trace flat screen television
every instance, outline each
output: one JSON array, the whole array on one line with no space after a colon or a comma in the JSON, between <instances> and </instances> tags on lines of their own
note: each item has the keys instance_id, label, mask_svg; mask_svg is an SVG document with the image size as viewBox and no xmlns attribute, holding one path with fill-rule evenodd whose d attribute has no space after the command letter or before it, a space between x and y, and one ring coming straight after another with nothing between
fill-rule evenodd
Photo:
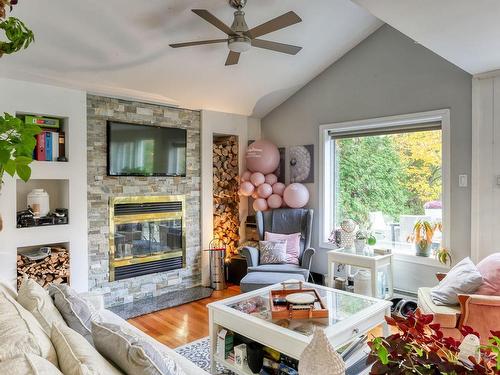
<instances>
[{"instance_id":1,"label":"flat screen television","mask_svg":"<svg viewBox=\"0 0 500 375\"><path fill-rule=\"evenodd\" d=\"M132 124L108 121L107 126L107 176L186 176L186 142L187 133L185 129Z\"/></svg>"}]
</instances>

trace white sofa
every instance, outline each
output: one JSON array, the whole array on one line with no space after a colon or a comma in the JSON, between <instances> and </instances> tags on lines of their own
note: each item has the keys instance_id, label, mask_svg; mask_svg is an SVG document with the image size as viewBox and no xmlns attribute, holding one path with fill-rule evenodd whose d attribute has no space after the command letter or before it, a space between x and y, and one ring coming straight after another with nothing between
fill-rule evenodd
<instances>
[{"instance_id":1,"label":"white sofa","mask_svg":"<svg viewBox=\"0 0 500 375\"><path fill-rule=\"evenodd\" d=\"M124 320L112 312L103 308L103 300L101 296L91 294L87 293L80 296L93 305L99 312L100 318L105 322L117 324L124 326L128 329L136 332L142 336L160 349L168 354L182 369L186 375L209 375L207 372L201 369L184 357L180 355L172 349L160 343ZM16 300L17 300L17 293L9 286L0 282L0 292L5 292ZM28 314L34 318L27 310L24 314Z\"/></svg>"}]
</instances>

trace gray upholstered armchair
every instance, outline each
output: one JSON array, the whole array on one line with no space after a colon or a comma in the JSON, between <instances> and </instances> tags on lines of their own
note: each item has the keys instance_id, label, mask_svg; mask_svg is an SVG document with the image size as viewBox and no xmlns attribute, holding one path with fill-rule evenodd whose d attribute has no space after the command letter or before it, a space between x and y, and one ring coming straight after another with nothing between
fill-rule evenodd
<instances>
[{"instance_id":1,"label":"gray upholstered armchair","mask_svg":"<svg viewBox=\"0 0 500 375\"><path fill-rule=\"evenodd\" d=\"M276 209L257 213L256 214L257 229L260 240L264 240L265 232L285 234L301 233L299 261L299 265L289 264L273 264L259 265L259 250L252 247L243 247L241 253L246 259L248 267L248 272L264 272L285 273L289 274L294 273L303 275L306 282L309 278L310 268L315 250L310 247L311 239L313 216L313 209Z\"/></svg>"}]
</instances>

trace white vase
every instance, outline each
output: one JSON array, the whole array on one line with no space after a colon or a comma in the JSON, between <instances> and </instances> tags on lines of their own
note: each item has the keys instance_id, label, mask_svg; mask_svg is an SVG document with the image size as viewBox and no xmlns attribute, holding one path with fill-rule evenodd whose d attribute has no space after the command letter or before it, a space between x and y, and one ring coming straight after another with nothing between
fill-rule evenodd
<instances>
[{"instance_id":1,"label":"white vase","mask_svg":"<svg viewBox=\"0 0 500 375\"><path fill-rule=\"evenodd\" d=\"M363 295L368 296L372 296L371 281L371 275L370 270L362 269L361 269L355 274L354 279L354 293Z\"/></svg>"},{"instance_id":2,"label":"white vase","mask_svg":"<svg viewBox=\"0 0 500 375\"><path fill-rule=\"evenodd\" d=\"M35 219L37 218L45 216L49 213L50 209L49 200L49 196L47 192L42 189L34 189L27 195L27 206L31 207L33 211Z\"/></svg>"},{"instance_id":3,"label":"white vase","mask_svg":"<svg viewBox=\"0 0 500 375\"><path fill-rule=\"evenodd\" d=\"M364 239L355 239L354 242L355 248L357 253L362 253L366 245L366 240Z\"/></svg>"}]
</instances>

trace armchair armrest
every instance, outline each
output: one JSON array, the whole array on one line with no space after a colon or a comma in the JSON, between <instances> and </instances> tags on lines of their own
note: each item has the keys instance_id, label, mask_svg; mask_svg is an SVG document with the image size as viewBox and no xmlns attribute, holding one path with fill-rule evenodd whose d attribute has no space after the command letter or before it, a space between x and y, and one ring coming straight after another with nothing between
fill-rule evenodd
<instances>
[{"instance_id":1,"label":"armchair armrest","mask_svg":"<svg viewBox=\"0 0 500 375\"><path fill-rule=\"evenodd\" d=\"M242 255L246 258L247 263L247 267L255 267L259 265L259 253L258 249L248 246L244 246L246 247L242 247L240 251Z\"/></svg>"},{"instance_id":2,"label":"armchair armrest","mask_svg":"<svg viewBox=\"0 0 500 375\"><path fill-rule=\"evenodd\" d=\"M461 308L461 315L458 327L459 329L466 325L471 327L480 334L481 342L485 343L490 335L490 330L497 326L500 319L500 296L472 295L459 295L458 297Z\"/></svg>"},{"instance_id":3,"label":"armchair armrest","mask_svg":"<svg viewBox=\"0 0 500 375\"><path fill-rule=\"evenodd\" d=\"M316 252L315 249L311 248L307 248L304 252L302 256L301 265L301 267L310 271L311 266L312 262L312 258Z\"/></svg>"}]
</instances>

